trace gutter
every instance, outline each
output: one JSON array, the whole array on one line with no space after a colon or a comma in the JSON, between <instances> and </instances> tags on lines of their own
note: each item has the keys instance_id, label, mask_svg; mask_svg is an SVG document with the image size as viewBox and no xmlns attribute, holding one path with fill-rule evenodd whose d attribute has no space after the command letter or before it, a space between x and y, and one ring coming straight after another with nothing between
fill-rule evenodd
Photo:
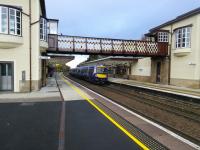
<instances>
[{"instance_id":1,"label":"gutter","mask_svg":"<svg viewBox=\"0 0 200 150\"><path fill-rule=\"evenodd\" d=\"M31 93L32 89L32 27L31 23L32 17L32 13L31 4L31 0L29 0L29 49L30 47L29 52L29 61L30 69L29 67L30 71L30 80L29 78L30 82L29 80L30 84L29 82L30 86L29 84L29 90Z\"/></svg>"},{"instance_id":2,"label":"gutter","mask_svg":"<svg viewBox=\"0 0 200 150\"><path fill-rule=\"evenodd\" d=\"M171 57L172 45L173 31L172 32L173 26L173 24L170 25L171 28L170 31L171 29L170 33L171 37L170 42L169 54L168 59L169 59L169 63L168 70L169 68L168 73L168 85L172 84L171 83Z\"/></svg>"}]
</instances>

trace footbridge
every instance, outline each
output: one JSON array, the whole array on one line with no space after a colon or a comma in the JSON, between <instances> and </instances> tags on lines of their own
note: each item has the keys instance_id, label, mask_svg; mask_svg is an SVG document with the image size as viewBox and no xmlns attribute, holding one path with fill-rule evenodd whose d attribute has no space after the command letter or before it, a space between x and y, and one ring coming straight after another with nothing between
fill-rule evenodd
<instances>
[{"instance_id":1,"label":"footbridge","mask_svg":"<svg viewBox=\"0 0 200 150\"><path fill-rule=\"evenodd\" d=\"M137 40L127 40L119 39L99 38L89 37L73 36L61 35L49 34L48 39L49 47L47 51L48 53L65 54L72 54L93 55L100 55L121 56L128 56L155 57L162 57L167 56L168 52L168 43L164 42L156 42Z\"/></svg>"}]
</instances>

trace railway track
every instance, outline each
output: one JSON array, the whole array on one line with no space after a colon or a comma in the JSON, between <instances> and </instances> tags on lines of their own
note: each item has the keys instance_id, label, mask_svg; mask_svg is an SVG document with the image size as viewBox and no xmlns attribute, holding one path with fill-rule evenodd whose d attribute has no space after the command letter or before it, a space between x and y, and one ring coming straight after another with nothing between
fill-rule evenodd
<instances>
[{"instance_id":1,"label":"railway track","mask_svg":"<svg viewBox=\"0 0 200 150\"><path fill-rule=\"evenodd\" d=\"M187 103L184 101L180 102L182 101L175 99L169 99L169 98L152 95L148 93L149 94L139 91L131 90L129 91L126 89L125 88L121 89L116 88L116 85L115 87L111 87L114 85L110 85L112 86L105 87L108 91L108 88L114 92L118 91L117 92L125 96L126 97L130 97L128 98L134 97L134 99L148 105L155 107L164 111L167 111L186 118L197 122L200 123L200 104L197 108L197 104L191 103Z\"/></svg>"},{"instance_id":2,"label":"railway track","mask_svg":"<svg viewBox=\"0 0 200 150\"><path fill-rule=\"evenodd\" d=\"M111 99L116 102L153 120L179 133L180 135L185 137L198 144L200 144L200 104L195 103L188 101L188 102L184 100L172 98L166 95L162 96L158 94L154 93L146 92L139 90L131 89L131 87L122 86L113 84L107 85L102 87L102 86L95 85L79 79L68 76L70 78L92 90L98 93Z\"/></svg>"}]
</instances>

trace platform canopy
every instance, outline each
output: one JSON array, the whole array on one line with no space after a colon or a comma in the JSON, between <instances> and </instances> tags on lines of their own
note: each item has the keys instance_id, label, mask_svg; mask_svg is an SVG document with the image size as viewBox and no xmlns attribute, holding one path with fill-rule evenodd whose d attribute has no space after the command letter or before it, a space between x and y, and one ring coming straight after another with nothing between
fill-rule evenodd
<instances>
[{"instance_id":1,"label":"platform canopy","mask_svg":"<svg viewBox=\"0 0 200 150\"><path fill-rule=\"evenodd\" d=\"M135 62L136 62L142 57L132 57L116 56L110 56L108 57L107 57L91 61L81 63L79 66L83 66L98 65L113 66L114 66L118 64L124 65L129 64Z\"/></svg>"},{"instance_id":2,"label":"platform canopy","mask_svg":"<svg viewBox=\"0 0 200 150\"><path fill-rule=\"evenodd\" d=\"M46 55L51 58L47 60L49 62L47 63L55 64L59 64L64 65L69 62L73 60L74 60L75 56L62 54L57 54L47 53Z\"/></svg>"}]
</instances>

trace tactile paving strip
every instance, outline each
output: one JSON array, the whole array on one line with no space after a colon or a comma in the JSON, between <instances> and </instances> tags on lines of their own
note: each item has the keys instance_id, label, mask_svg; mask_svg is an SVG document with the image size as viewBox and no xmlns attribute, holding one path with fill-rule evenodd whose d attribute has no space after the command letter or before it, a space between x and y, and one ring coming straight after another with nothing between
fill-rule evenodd
<instances>
[{"instance_id":1,"label":"tactile paving strip","mask_svg":"<svg viewBox=\"0 0 200 150\"><path fill-rule=\"evenodd\" d=\"M140 129L127 121L117 114L110 109L106 106L100 102L96 100L93 99L92 101L103 110L111 117L127 130L135 137L148 147L149 149L156 150L168 150L168 148L163 145L145 133Z\"/></svg>"}]
</instances>

